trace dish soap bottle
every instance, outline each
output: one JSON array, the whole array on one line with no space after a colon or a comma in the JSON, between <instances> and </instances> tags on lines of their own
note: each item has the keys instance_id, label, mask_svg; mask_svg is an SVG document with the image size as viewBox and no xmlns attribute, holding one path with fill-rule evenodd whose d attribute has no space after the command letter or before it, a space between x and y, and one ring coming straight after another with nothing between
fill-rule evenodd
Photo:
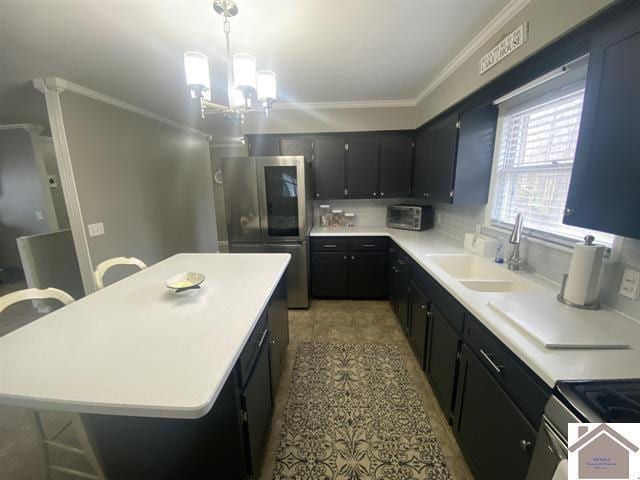
<instances>
[{"instance_id":1,"label":"dish soap bottle","mask_svg":"<svg viewBox=\"0 0 640 480\"><path fill-rule=\"evenodd\" d=\"M495 263L502 264L504 263L504 240L500 239L497 244L495 256Z\"/></svg>"}]
</instances>

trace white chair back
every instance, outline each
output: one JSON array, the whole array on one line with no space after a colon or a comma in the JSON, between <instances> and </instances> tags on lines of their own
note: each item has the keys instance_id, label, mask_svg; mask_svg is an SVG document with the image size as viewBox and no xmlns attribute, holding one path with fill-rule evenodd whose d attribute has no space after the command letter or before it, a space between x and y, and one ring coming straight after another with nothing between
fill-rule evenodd
<instances>
[{"instance_id":1,"label":"white chair back","mask_svg":"<svg viewBox=\"0 0 640 480\"><path fill-rule=\"evenodd\" d=\"M111 268L118 265L130 265L137 266L141 270L147 268L147 265L142 261L134 257L115 257L101 262L96 268L94 272L94 281L98 290L104 288L103 278L106 272Z\"/></svg>"},{"instance_id":2,"label":"white chair back","mask_svg":"<svg viewBox=\"0 0 640 480\"><path fill-rule=\"evenodd\" d=\"M74 298L65 292L61 290L54 288L39 289L35 288L30 288L13 292L0 297L0 314L8 307L14 304L22 301L31 300L55 299L66 305L74 301Z\"/></svg>"}]
</instances>

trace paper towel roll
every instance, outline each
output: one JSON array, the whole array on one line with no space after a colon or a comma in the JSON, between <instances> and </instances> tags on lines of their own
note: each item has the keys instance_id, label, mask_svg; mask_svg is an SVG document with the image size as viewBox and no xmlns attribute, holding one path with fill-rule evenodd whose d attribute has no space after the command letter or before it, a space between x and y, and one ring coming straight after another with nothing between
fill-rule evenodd
<instances>
[{"instance_id":1,"label":"paper towel roll","mask_svg":"<svg viewBox=\"0 0 640 480\"><path fill-rule=\"evenodd\" d=\"M552 480L567 480L568 476L568 461L565 459L560 462L559 463L553 475Z\"/></svg>"},{"instance_id":2,"label":"paper towel roll","mask_svg":"<svg viewBox=\"0 0 640 480\"><path fill-rule=\"evenodd\" d=\"M573 303L580 305L584 305L597 300L598 294L598 282L601 269L604 250L604 246L599 245L577 244L574 249L564 293L564 298Z\"/></svg>"}]
</instances>

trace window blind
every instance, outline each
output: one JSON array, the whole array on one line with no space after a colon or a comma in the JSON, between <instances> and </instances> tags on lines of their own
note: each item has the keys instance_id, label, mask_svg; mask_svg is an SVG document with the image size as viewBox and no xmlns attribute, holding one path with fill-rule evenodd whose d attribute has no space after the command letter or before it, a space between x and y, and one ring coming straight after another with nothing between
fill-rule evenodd
<instances>
[{"instance_id":1,"label":"window blind","mask_svg":"<svg viewBox=\"0 0 640 480\"><path fill-rule=\"evenodd\" d=\"M492 223L507 227L513 225L517 212L525 216L525 225L532 235L563 242L583 239L586 234L595 234L598 243L613 244L613 235L562 224L563 217L577 142L584 95L584 83L577 86L514 107L504 112L495 180L496 184L492 213Z\"/></svg>"}]
</instances>

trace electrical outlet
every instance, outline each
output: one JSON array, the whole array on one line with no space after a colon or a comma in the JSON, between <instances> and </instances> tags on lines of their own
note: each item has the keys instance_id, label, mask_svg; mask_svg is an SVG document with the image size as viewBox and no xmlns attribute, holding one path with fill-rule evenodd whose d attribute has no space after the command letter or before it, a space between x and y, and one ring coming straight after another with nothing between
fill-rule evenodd
<instances>
[{"instance_id":1,"label":"electrical outlet","mask_svg":"<svg viewBox=\"0 0 640 480\"><path fill-rule=\"evenodd\" d=\"M633 300L637 300L639 298L640 290L640 272L632 269L626 268L624 272L622 280L619 291L620 295Z\"/></svg>"},{"instance_id":2,"label":"electrical outlet","mask_svg":"<svg viewBox=\"0 0 640 480\"><path fill-rule=\"evenodd\" d=\"M94 237L102 235L105 233L104 226L102 222L91 224L87 225L89 235L90 237Z\"/></svg>"},{"instance_id":3,"label":"electrical outlet","mask_svg":"<svg viewBox=\"0 0 640 480\"><path fill-rule=\"evenodd\" d=\"M43 212L39 210L36 210L35 212L35 216L37 220L44 220L45 217Z\"/></svg>"},{"instance_id":4,"label":"electrical outlet","mask_svg":"<svg viewBox=\"0 0 640 480\"><path fill-rule=\"evenodd\" d=\"M54 175L48 175L48 184L50 188L58 188L58 184L57 177Z\"/></svg>"}]
</instances>

